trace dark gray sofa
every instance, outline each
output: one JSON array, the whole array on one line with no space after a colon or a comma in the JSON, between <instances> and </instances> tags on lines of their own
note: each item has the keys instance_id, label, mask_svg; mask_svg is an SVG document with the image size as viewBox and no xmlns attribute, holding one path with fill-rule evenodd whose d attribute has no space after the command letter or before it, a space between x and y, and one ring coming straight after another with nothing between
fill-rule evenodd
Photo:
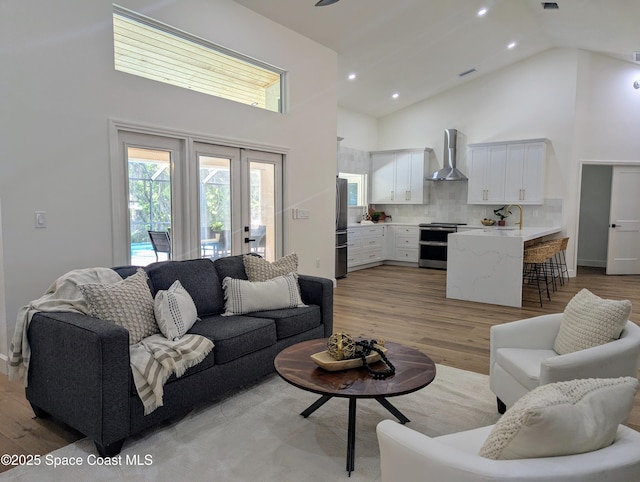
<instances>
[{"instance_id":1,"label":"dark gray sofa","mask_svg":"<svg viewBox=\"0 0 640 482\"><path fill-rule=\"evenodd\" d=\"M31 355L26 396L37 417L53 416L93 440L101 457L119 454L125 438L171 417L185 413L201 403L214 400L229 392L255 381L274 371L273 360L277 353L286 347L304 340L331 336L333 324L333 284L331 280L318 277L299 275L299 284L304 307L223 317L224 299L221 282L226 276L247 279L241 255L214 260L204 259L155 263L146 267L152 294L168 288L178 278L194 300L200 320L188 332L205 336L213 340L216 346L203 361L190 369L180 378L172 376L164 386L164 404L146 416L133 382L129 361L129 345L128 332L116 324L80 314L67 312L38 313L33 316L28 332ZM136 267L113 268L124 278L135 272Z\"/></svg>"}]
</instances>

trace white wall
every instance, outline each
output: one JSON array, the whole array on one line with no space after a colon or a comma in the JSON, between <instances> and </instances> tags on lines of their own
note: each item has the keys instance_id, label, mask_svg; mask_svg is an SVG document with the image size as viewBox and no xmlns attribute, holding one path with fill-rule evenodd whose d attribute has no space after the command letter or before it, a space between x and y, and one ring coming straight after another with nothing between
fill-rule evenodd
<instances>
[{"instance_id":1,"label":"white wall","mask_svg":"<svg viewBox=\"0 0 640 482\"><path fill-rule=\"evenodd\" d=\"M340 144L341 147L355 149L363 151L372 151L377 150L378 139L377 122L376 118L342 108L338 108L338 113L337 122L338 136L343 138Z\"/></svg>"},{"instance_id":2,"label":"white wall","mask_svg":"<svg viewBox=\"0 0 640 482\"><path fill-rule=\"evenodd\" d=\"M285 181L285 210L294 206L311 210L310 220L291 220L286 211L285 253L295 251L300 256L300 272L333 278L334 272L334 179L336 168L336 57L335 53L229 0L164 2L149 0L122 0L121 5L224 46L283 68L288 72L289 113L281 115L113 71L112 1L61 0L56 2L27 1L3 2L0 26L3 66L0 82L3 99L0 121L0 187L7 332L11 338L17 310L31 299L38 298L55 278L74 268L112 265L108 122L109 118L287 149ZM35 230L33 219L35 210L47 211L48 228Z\"/></svg>"},{"instance_id":3,"label":"white wall","mask_svg":"<svg viewBox=\"0 0 640 482\"><path fill-rule=\"evenodd\" d=\"M575 103L576 51L551 50L492 74L484 76L432 98L380 119L378 125L380 149L419 147L431 147L441 167L444 148L444 128L458 128L458 168L466 172L466 145L482 142L536 138L548 138L551 142L552 150L546 176L546 198L562 197L565 191L558 160L570 157Z\"/></svg>"}]
</instances>

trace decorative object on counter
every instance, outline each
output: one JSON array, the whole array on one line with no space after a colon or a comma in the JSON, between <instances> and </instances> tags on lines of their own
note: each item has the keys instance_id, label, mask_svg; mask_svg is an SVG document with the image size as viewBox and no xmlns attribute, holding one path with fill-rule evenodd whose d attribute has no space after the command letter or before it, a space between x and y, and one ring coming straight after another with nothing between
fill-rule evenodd
<instances>
[{"instance_id":1,"label":"decorative object on counter","mask_svg":"<svg viewBox=\"0 0 640 482\"><path fill-rule=\"evenodd\" d=\"M506 223L505 220L512 213L508 210L506 205L493 211L495 215L499 217L501 219L497 222L499 226L505 226Z\"/></svg>"},{"instance_id":2,"label":"decorative object on counter","mask_svg":"<svg viewBox=\"0 0 640 482\"><path fill-rule=\"evenodd\" d=\"M369 219L376 223L379 222L385 222L387 216L386 215L383 211L378 211L371 205L369 205L368 212L368 218L366 219Z\"/></svg>"},{"instance_id":3,"label":"decorative object on counter","mask_svg":"<svg viewBox=\"0 0 640 482\"><path fill-rule=\"evenodd\" d=\"M485 226L494 226L496 221L493 219L484 218L481 220L481 224Z\"/></svg>"},{"instance_id":4,"label":"decorative object on counter","mask_svg":"<svg viewBox=\"0 0 640 482\"><path fill-rule=\"evenodd\" d=\"M322 352L311 355L312 360L321 367L329 371L333 371L342 370L364 366L374 379L383 379L395 374L395 368L385 355L388 350L384 346L384 340L356 341L351 335L341 332L336 332L327 340L327 350ZM379 371L373 370L370 365L380 360L388 367Z\"/></svg>"}]
</instances>

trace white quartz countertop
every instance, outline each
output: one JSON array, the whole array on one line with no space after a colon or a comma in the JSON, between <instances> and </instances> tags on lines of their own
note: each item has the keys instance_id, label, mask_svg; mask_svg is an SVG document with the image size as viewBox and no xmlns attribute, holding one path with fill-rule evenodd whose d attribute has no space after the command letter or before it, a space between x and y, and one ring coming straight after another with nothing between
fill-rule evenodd
<instances>
[{"instance_id":1,"label":"white quartz countertop","mask_svg":"<svg viewBox=\"0 0 640 482\"><path fill-rule=\"evenodd\" d=\"M524 227L522 230L517 227L507 226L509 227L487 227L483 229L473 229L456 233L452 233L450 236L480 237L521 238L523 242L531 240L560 232L562 227L558 226L548 227Z\"/></svg>"}]
</instances>

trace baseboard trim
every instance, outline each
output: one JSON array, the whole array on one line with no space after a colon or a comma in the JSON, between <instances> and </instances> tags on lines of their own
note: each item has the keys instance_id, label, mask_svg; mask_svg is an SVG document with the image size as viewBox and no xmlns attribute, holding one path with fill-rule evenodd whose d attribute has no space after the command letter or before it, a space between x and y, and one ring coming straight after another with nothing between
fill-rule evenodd
<instances>
[{"instance_id":1,"label":"baseboard trim","mask_svg":"<svg viewBox=\"0 0 640 482\"><path fill-rule=\"evenodd\" d=\"M8 364L9 360L7 356L4 354L0 354L0 370L3 374L8 375Z\"/></svg>"}]
</instances>

